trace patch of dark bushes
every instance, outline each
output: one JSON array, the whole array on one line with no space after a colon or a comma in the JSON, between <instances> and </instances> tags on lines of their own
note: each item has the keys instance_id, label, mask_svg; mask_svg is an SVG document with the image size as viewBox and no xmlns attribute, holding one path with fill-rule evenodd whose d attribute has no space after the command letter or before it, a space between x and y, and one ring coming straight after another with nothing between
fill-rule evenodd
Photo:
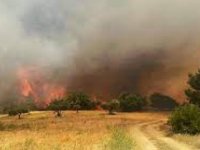
<instances>
[{"instance_id":1,"label":"patch of dark bushes","mask_svg":"<svg viewBox=\"0 0 200 150\"><path fill-rule=\"evenodd\" d=\"M169 119L169 123L171 126L173 132L175 133L192 134L196 134L200 133L200 108L198 106L191 104L186 104L188 105L181 106L175 109L175 111L173 111Z\"/></svg>"},{"instance_id":2,"label":"patch of dark bushes","mask_svg":"<svg viewBox=\"0 0 200 150\"><path fill-rule=\"evenodd\" d=\"M156 110L165 111L174 110L178 105L178 104L172 97L165 95L164 95L160 93L155 93L151 95L150 98L150 105L152 109Z\"/></svg>"},{"instance_id":3,"label":"patch of dark bushes","mask_svg":"<svg viewBox=\"0 0 200 150\"><path fill-rule=\"evenodd\" d=\"M119 98L120 108L118 109L122 112L129 112L138 111L142 110L146 103L146 99L143 97L137 94L128 93L124 93L120 95Z\"/></svg>"}]
</instances>

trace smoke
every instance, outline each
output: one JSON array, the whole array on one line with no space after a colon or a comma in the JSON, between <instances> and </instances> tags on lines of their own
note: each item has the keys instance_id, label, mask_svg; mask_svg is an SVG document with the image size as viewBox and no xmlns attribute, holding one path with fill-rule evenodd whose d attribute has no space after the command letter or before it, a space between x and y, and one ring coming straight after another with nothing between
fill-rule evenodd
<instances>
[{"instance_id":1,"label":"smoke","mask_svg":"<svg viewBox=\"0 0 200 150\"><path fill-rule=\"evenodd\" d=\"M82 90L99 97L108 98L118 95L121 91L135 91L140 93L147 94L157 91L165 93L177 98L183 102L183 91L186 85L187 78L187 74L197 69L200 64L199 59L200 53L199 49L200 45L199 41L200 37L200 12L199 8L200 0L195 0L191 1L187 0L124 0L103 0L99 1L95 0L19 0L16 3L11 0L1 0L0 5L0 89L0 101L7 99L7 95L20 95L18 82L17 71L21 68L35 67L42 70L49 82L55 83L65 87L66 91L78 90Z\"/></svg>"}]
</instances>

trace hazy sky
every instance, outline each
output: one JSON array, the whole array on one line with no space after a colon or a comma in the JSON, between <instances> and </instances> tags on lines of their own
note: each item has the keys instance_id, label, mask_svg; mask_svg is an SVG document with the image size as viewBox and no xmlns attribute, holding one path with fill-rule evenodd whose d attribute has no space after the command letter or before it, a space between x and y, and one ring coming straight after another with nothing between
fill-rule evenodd
<instances>
[{"instance_id":1,"label":"hazy sky","mask_svg":"<svg viewBox=\"0 0 200 150\"><path fill-rule=\"evenodd\" d=\"M3 94L5 89L12 89L16 79L16 71L20 68L35 67L44 68L44 72L58 71L60 75L51 75L52 79L57 79L68 88L85 90L89 92L108 95L108 93L114 94L124 90L132 90L141 91L147 93L154 91L161 91L175 96L179 96L185 85L188 73L198 68L200 64L199 60L200 54L200 0L99 0L19 0L15 1L11 0L0 0L0 88Z\"/></svg>"}]
</instances>

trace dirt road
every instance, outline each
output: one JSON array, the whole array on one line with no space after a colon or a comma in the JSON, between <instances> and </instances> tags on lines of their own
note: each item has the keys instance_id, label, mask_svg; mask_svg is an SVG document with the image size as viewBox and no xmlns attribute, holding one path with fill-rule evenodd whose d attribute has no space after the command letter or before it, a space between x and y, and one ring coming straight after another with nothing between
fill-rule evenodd
<instances>
[{"instance_id":1,"label":"dirt road","mask_svg":"<svg viewBox=\"0 0 200 150\"><path fill-rule=\"evenodd\" d=\"M191 145L178 141L167 135L167 133L162 130L162 126L163 126L166 124L167 120L165 119L156 119L154 120L149 120L145 122L144 121L140 122L136 122L134 126L131 127L130 132L135 141L136 145L136 150L197 150L200 148L197 148Z\"/></svg>"}]
</instances>

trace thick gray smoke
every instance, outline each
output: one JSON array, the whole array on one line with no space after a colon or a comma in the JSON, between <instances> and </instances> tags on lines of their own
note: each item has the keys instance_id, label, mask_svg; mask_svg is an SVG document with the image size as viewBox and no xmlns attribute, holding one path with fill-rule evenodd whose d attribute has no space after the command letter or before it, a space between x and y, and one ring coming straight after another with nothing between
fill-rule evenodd
<instances>
[{"instance_id":1,"label":"thick gray smoke","mask_svg":"<svg viewBox=\"0 0 200 150\"><path fill-rule=\"evenodd\" d=\"M0 0L0 99L6 99L9 92L16 94L18 90L18 85L17 71L21 68L37 67L45 73L49 80L63 85L68 91L73 90L83 90L97 96L106 98L114 96L123 91L135 91L147 94L156 91L164 92L175 97L182 97L184 87L185 87L188 73L198 68L200 53L200 15L200 0L111 0L20 0L16 1L10 0Z\"/></svg>"}]
</instances>

